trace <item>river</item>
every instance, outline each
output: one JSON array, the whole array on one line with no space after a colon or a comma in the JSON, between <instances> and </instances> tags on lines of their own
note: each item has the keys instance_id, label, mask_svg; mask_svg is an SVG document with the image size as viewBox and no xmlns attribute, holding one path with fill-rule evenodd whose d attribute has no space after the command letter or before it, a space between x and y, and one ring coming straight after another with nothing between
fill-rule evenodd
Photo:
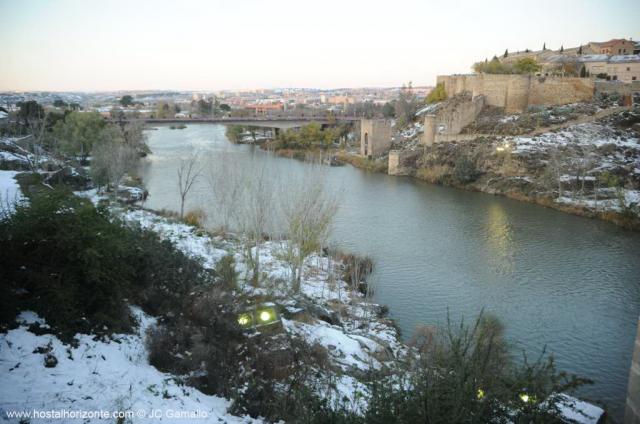
<instances>
[{"instance_id":1,"label":"river","mask_svg":"<svg viewBox=\"0 0 640 424\"><path fill-rule=\"evenodd\" d=\"M370 279L374 285L376 301L387 305L405 336L409 336L418 323L444 323L448 310L453 320L473 320L482 309L501 317L514 353L521 356L523 350L534 360L545 345L554 354L559 368L594 380L595 384L581 389L579 395L606 403L614 418L621 419L624 409L627 381L640 306L640 234L627 231L608 223L570 215L553 210L500 197L432 185L411 179L369 173L347 166L332 168L324 173L328 187L340 192L341 202L332 238L341 248L372 257L376 268ZM253 155L255 161L264 162L290 176L299 175L308 165L299 161L271 156L249 145L233 145L225 138L223 125L193 124L182 130L171 130L167 125L148 132L151 155L143 161L141 175L150 194L145 207L179 210L176 171L179 158L196 149L211 158L210 166L218 166L225 157L247 158ZM211 217L217 213L203 178L188 199L187 209L201 206Z\"/></svg>"}]
</instances>

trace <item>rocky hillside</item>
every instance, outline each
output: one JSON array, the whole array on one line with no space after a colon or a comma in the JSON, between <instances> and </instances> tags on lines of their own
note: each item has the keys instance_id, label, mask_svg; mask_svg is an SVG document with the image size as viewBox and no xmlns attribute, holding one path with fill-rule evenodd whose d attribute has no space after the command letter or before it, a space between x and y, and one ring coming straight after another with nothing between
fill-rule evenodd
<instances>
[{"instance_id":1,"label":"rocky hillside","mask_svg":"<svg viewBox=\"0 0 640 424\"><path fill-rule=\"evenodd\" d=\"M551 207L571 213L604 219L629 228L640 229L640 107L599 109L595 104L579 104L534 111L519 115L505 116L496 110L488 109L464 132L485 134L471 141L440 143L421 149L409 144L402 163L404 173L435 183L506 196Z\"/></svg>"}]
</instances>

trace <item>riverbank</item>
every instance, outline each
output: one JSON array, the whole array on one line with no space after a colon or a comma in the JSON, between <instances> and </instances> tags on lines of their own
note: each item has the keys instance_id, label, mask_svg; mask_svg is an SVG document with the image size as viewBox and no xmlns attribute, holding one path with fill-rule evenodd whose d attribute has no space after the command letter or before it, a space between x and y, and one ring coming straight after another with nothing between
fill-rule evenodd
<instances>
[{"instance_id":1,"label":"riverbank","mask_svg":"<svg viewBox=\"0 0 640 424\"><path fill-rule=\"evenodd\" d=\"M402 343L393 321L385 317L385 309L372 302L361 279L371 268L365 261L361 267L347 255L339 259L320 253L312 255L305 261L300 293L293 292L289 265L282 255L289 249L287 240L265 241L252 252L261 260L261 276L259 285L252 283L252 265L248 263L242 236L228 234L224 237L138 207L110 202L108 194L91 190L74 193L108 208L112 218L135 231L151 231L214 275L221 275L220 263L232 256L239 279L232 303L237 307L268 307L277 312L277 320L269 325L246 329L246 341L257 350L239 363L241 368L249 365L248 359L260 359L254 366L264 367L261 372L266 382L288 384L289 378L303 378L303 383L332 410L364 415L368 408L368 400L376 394L371 392L372 376L378 379L400 372L404 364L416 363L418 351ZM45 375L51 367L69 380L71 388L64 399L49 398L49 406L64 410L74 407L102 409L106 406L94 397L76 398L93 390L98 381L102 387L109 387L124 380L99 378L115 366L127 376L129 395L113 386L108 404L115 411L139 410L148 413L156 409L192 409L202 416L222 418L234 422L247 413L253 416L264 414L264 406L251 405L255 387L242 388L242 397L231 396L231 402L211 394L200 379L198 369L181 368L191 363L190 356L199 354L195 348L165 346L161 352L156 346L164 328L171 329L174 318L170 315L152 316L132 306L137 328L134 335L102 333L97 338L90 334L76 337L74 348L66 348L65 342L55 336L55 328L36 313L24 311L17 317L17 327L0 336L11 343L11 349L4 352L6 371L12 382L12 393L2 397L19 403L35 379L42 384L57 385L57 380ZM560 397L560 408L568 414L578 409L588 413L585 423L602 414L602 410L571 398ZM11 358L24 350L35 352L23 360L30 364L28 377ZM180 364L181 372L169 371L157 362L159 353ZM96 355L106 363L97 371L90 372ZM86 361L73 361L75 356L85 357L79 352L91 352ZM141 398L136 392L149 386L148 395ZM267 409L267 418L273 418L280 410ZM305 351L303 364L297 352ZM171 403L159 404L163 399L171 399ZM194 307L198 307L198 298L194 298ZM215 372L209 365L206 373Z\"/></svg>"},{"instance_id":2,"label":"riverbank","mask_svg":"<svg viewBox=\"0 0 640 424\"><path fill-rule=\"evenodd\" d=\"M528 129L533 118L514 115L505 118L491 110L474 125L488 132L495 131L496 135L483 135L467 141L440 142L430 146L419 145L417 136L396 144L392 152L375 160L363 158L356 152L338 152L340 160L362 169L386 173L397 176L408 176L434 184L501 196L554 209L566 213L606 221L631 230L640 230L640 110L615 107L542 129L538 128L524 135L499 135L500 132L517 133L524 131L513 124L521 119L523 127Z\"/></svg>"},{"instance_id":3,"label":"riverbank","mask_svg":"<svg viewBox=\"0 0 640 424\"><path fill-rule=\"evenodd\" d=\"M632 230L640 230L640 148L637 123L640 119L640 111L615 110L601 118L589 123L579 122L565 125L557 130L520 136L502 136L484 137L464 142L439 143L426 147L402 173L430 182L491 194L502 195L517 200L536 204L577 215L604 220Z\"/></svg>"},{"instance_id":4,"label":"riverbank","mask_svg":"<svg viewBox=\"0 0 640 424\"><path fill-rule=\"evenodd\" d=\"M366 158L342 148L315 149L300 149L282 148L273 150L269 150L269 145L265 144L263 150L273 151L277 156L316 163L321 163L333 166L337 166L350 165L368 172L388 173L388 160L383 160Z\"/></svg>"}]
</instances>

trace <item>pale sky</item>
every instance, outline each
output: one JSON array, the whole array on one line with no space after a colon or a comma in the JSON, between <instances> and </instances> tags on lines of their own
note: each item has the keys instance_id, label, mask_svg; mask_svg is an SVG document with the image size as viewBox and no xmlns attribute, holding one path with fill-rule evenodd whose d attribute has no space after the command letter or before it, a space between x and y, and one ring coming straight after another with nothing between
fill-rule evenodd
<instances>
[{"instance_id":1,"label":"pale sky","mask_svg":"<svg viewBox=\"0 0 640 424\"><path fill-rule=\"evenodd\" d=\"M396 0L390 1L306 0L124 0L0 0L0 90L94 91L159 89L198 90L291 87L335 88L339 87L396 86L411 80L416 85L433 85L437 74L469 72L472 62L509 50L540 49L545 41L548 48L571 47L590 41L614 38L640 38L640 0L543 0L529 1L468 0Z\"/></svg>"}]
</instances>

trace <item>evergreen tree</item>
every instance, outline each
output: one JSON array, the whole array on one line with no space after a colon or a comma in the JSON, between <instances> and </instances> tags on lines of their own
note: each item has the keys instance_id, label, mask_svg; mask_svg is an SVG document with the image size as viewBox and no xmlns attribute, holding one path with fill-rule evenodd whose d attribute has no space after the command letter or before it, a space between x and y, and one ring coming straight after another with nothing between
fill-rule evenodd
<instances>
[{"instance_id":1,"label":"evergreen tree","mask_svg":"<svg viewBox=\"0 0 640 424\"><path fill-rule=\"evenodd\" d=\"M583 50L581 45L580 45L578 50L577 53L578 55L582 55L583 54Z\"/></svg>"},{"instance_id":2,"label":"evergreen tree","mask_svg":"<svg viewBox=\"0 0 640 424\"><path fill-rule=\"evenodd\" d=\"M543 43L543 49L541 50L545 51L546 49L546 43L547 42Z\"/></svg>"},{"instance_id":3,"label":"evergreen tree","mask_svg":"<svg viewBox=\"0 0 640 424\"><path fill-rule=\"evenodd\" d=\"M587 76L586 67L584 66L583 65L580 71L580 76L581 78L585 78Z\"/></svg>"},{"instance_id":4,"label":"evergreen tree","mask_svg":"<svg viewBox=\"0 0 640 424\"><path fill-rule=\"evenodd\" d=\"M503 58L507 58L508 56L508 49L506 49L504 53Z\"/></svg>"},{"instance_id":5,"label":"evergreen tree","mask_svg":"<svg viewBox=\"0 0 640 424\"><path fill-rule=\"evenodd\" d=\"M560 52L561 53L563 53L564 49L563 50L563 45L561 45Z\"/></svg>"},{"instance_id":6,"label":"evergreen tree","mask_svg":"<svg viewBox=\"0 0 640 424\"><path fill-rule=\"evenodd\" d=\"M120 103L123 107L127 107L130 106L134 104L133 99L134 98L130 95L125 95L120 99Z\"/></svg>"}]
</instances>

